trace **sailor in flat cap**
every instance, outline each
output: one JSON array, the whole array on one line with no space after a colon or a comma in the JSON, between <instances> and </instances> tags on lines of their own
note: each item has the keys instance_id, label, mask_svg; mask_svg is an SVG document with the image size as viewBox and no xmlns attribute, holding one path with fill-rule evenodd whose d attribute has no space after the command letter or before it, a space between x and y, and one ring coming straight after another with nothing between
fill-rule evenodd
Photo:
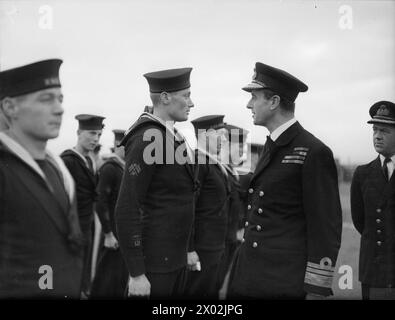
<instances>
[{"instance_id":1,"label":"sailor in flat cap","mask_svg":"<svg viewBox=\"0 0 395 320\"><path fill-rule=\"evenodd\" d=\"M63 109L62 105L63 95L59 78L59 69L62 61L58 59L51 59L0 72L0 107L9 127L0 134L0 298L79 298L82 269L82 237L77 214L74 181L61 159L46 149L47 141L58 136L62 121Z\"/></svg>"},{"instance_id":2,"label":"sailor in flat cap","mask_svg":"<svg viewBox=\"0 0 395 320\"><path fill-rule=\"evenodd\" d=\"M235 254L236 250L241 242L246 212L246 202L248 185L252 175L247 168L243 167L247 139L249 131L240 127L231 124L225 123L225 139L221 149L221 156L222 162L228 172L228 178L230 182L230 193L228 211L228 222L224 253L222 257L218 275L218 287L223 288L225 278L228 273Z\"/></svg>"},{"instance_id":3,"label":"sailor in flat cap","mask_svg":"<svg viewBox=\"0 0 395 320\"><path fill-rule=\"evenodd\" d=\"M184 291L188 244L194 213L194 195L197 185L194 167L193 151L189 148L185 140L174 126L175 122L186 121L193 103L190 97L190 78L191 68L180 68L148 73L144 75L148 82L153 106L152 113L143 113L125 134L121 144L125 146L126 164L115 212L119 243L129 271L128 296L149 296L153 298L180 296Z\"/></svg>"},{"instance_id":4,"label":"sailor in flat cap","mask_svg":"<svg viewBox=\"0 0 395 320\"><path fill-rule=\"evenodd\" d=\"M286 299L320 298L332 294L332 281L341 239L342 219L336 167L332 152L327 146L301 126L294 116L295 100L299 93L307 91L308 87L301 81L287 72L258 62L255 66L255 72L252 82L242 89L252 94L247 106L252 112L255 125L265 126L270 133L249 186L247 210L248 214L243 242L238 253L232 272L229 296L251 298Z\"/></svg>"},{"instance_id":5,"label":"sailor in flat cap","mask_svg":"<svg viewBox=\"0 0 395 320\"><path fill-rule=\"evenodd\" d=\"M223 119L225 115L207 115L191 121L195 130L197 141L197 149L195 154L197 158L198 166L198 176L200 187L196 200L195 216L192 234L189 245L188 260L188 267L190 271L187 278L186 295L190 298L218 299L218 285L217 280L220 262L225 248L225 240L227 231L228 211L228 204L230 193L230 183L228 179L228 174L225 167L221 164L218 156L220 151L222 136L221 130L224 126Z\"/></svg>"},{"instance_id":6,"label":"sailor in flat cap","mask_svg":"<svg viewBox=\"0 0 395 320\"><path fill-rule=\"evenodd\" d=\"M114 151L107 159L99 171L97 213L101 224L104 235L104 241L102 250L99 258L94 281L92 285L91 298L122 298L128 281L128 272L119 248L114 214L116 202L118 196L125 165L125 156L124 147L119 145L124 136L125 130L114 129Z\"/></svg>"},{"instance_id":7,"label":"sailor in flat cap","mask_svg":"<svg viewBox=\"0 0 395 320\"><path fill-rule=\"evenodd\" d=\"M369 112L372 119L367 122L373 125L373 145L379 156L370 163L357 167L352 180L351 191L351 210L353 222L355 227L361 235L361 240L359 264L359 279L362 284L362 297L367 300L388 299L395 300L395 180L394 176L395 156L395 103L388 101L379 101L371 106Z\"/></svg>"},{"instance_id":8,"label":"sailor in flat cap","mask_svg":"<svg viewBox=\"0 0 395 320\"><path fill-rule=\"evenodd\" d=\"M81 291L84 298L89 295L90 290L91 280L92 230L92 226L94 218L94 205L97 199L97 194L96 190L98 179L96 163L92 153L99 143L100 138L102 134L103 124L104 117L90 114L80 114L74 117L78 122L78 128L77 133L78 139L77 144L74 148L68 149L61 153L61 157L69 170L76 184L78 212L82 232L85 238L86 242L84 250L84 267Z\"/></svg>"}]
</instances>

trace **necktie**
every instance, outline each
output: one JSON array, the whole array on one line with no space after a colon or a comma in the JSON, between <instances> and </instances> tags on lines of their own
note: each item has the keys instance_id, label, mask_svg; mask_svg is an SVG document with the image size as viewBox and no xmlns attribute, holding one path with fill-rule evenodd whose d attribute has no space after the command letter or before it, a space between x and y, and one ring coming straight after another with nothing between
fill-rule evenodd
<instances>
[{"instance_id":1,"label":"necktie","mask_svg":"<svg viewBox=\"0 0 395 320\"><path fill-rule=\"evenodd\" d=\"M385 158L382 168L384 176L385 176L387 182L389 179L388 167L387 165L391 160L391 158Z\"/></svg>"},{"instance_id":2,"label":"necktie","mask_svg":"<svg viewBox=\"0 0 395 320\"><path fill-rule=\"evenodd\" d=\"M270 153L273 148L275 143L274 142L269 135L268 137L267 135L267 139L262 152L262 156L264 156Z\"/></svg>"}]
</instances>

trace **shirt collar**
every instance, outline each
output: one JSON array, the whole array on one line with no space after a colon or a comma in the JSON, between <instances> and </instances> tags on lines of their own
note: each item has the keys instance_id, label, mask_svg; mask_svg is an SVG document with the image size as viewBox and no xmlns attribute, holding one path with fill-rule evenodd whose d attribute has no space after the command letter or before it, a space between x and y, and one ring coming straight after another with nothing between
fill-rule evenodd
<instances>
[{"instance_id":1,"label":"shirt collar","mask_svg":"<svg viewBox=\"0 0 395 320\"><path fill-rule=\"evenodd\" d=\"M295 123L298 121L294 118L292 118L292 119L286 122L274 130L270 135L271 139L274 141L276 141L280 136L283 132L284 132Z\"/></svg>"},{"instance_id":2,"label":"shirt collar","mask_svg":"<svg viewBox=\"0 0 395 320\"><path fill-rule=\"evenodd\" d=\"M175 133L174 122L170 121L165 121L159 117L153 114L148 113L144 113L144 115L152 118L162 124L174 135L175 135Z\"/></svg>"},{"instance_id":3,"label":"shirt collar","mask_svg":"<svg viewBox=\"0 0 395 320\"><path fill-rule=\"evenodd\" d=\"M380 157L381 165L385 164L384 163L384 161L386 157L385 157L381 154L378 156ZM393 157L390 157L391 160L394 165L395 163L395 155L391 156Z\"/></svg>"}]
</instances>

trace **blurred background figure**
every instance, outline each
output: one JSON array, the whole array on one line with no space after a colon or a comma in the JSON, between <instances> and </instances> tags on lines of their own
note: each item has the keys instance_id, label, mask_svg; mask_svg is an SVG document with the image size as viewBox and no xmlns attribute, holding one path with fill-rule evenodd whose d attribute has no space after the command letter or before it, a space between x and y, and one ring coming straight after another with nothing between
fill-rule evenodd
<instances>
[{"instance_id":1,"label":"blurred background figure","mask_svg":"<svg viewBox=\"0 0 395 320\"><path fill-rule=\"evenodd\" d=\"M100 138L102 134L104 117L86 114L80 114L75 117L79 124L77 133L78 139L77 144L74 148L65 150L60 156L69 170L76 184L77 194L78 213L80 221L81 229L86 241L84 252L84 269L81 289L82 291L82 298L86 298L89 296L91 280L92 246L93 235L92 234L94 218L94 205L97 198L96 188L98 179L96 163L95 159L92 154L99 143Z\"/></svg>"},{"instance_id":2,"label":"blurred background figure","mask_svg":"<svg viewBox=\"0 0 395 320\"><path fill-rule=\"evenodd\" d=\"M200 189L197 194L195 212L195 216L190 243L188 255L188 266L189 270L187 278L186 295L191 298L209 299L218 299L218 274L220 262L225 248L225 241L228 224L228 209L230 193L230 182L225 168L219 161L220 146L223 139L223 115L211 115L201 117L192 121L197 139L197 146L196 155L198 163Z\"/></svg>"},{"instance_id":3,"label":"blurred background figure","mask_svg":"<svg viewBox=\"0 0 395 320\"><path fill-rule=\"evenodd\" d=\"M117 199L125 166L125 152L123 146L118 146L124 136L125 130L113 130L114 136L114 153L108 157L102 166L99 171L97 212L102 228L104 236L104 240L100 251L96 274L92 285L91 298L123 298L128 280L128 272L119 248L115 223L114 212Z\"/></svg>"},{"instance_id":4,"label":"blurred background figure","mask_svg":"<svg viewBox=\"0 0 395 320\"><path fill-rule=\"evenodd\" d=\"M152 114L153 112L153 106L145 106L144 111L144 112Z\"/></svg>"},{"instance_id":5,"label":"blurred background figure","mask_svg":"<svg viewBox=\"0 0 395 320\"><path fill-rule=\"evenodd\" d=\"M230 183L231 190L228 208L228 222L224 254L222 257L218 274L218 288L222 288L225 292L227 287L224 287L224 281L227 275L233 260L234 254L242 239L244 223L246 219L247 195L247 190L252 173L246 173L243 167L243 163L246 158L245 154L246 148L246 142L249 131L239 127L229 124L225 124L224 132L225 138L224 142L221 148L221 162L228 171L228 176Z\"/></svg>"}]
</instances>

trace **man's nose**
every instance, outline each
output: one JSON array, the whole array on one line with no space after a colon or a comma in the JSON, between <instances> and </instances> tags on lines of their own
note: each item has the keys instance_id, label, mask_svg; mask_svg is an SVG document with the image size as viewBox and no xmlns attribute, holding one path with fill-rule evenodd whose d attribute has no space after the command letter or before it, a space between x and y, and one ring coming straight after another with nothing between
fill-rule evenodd
<instances>
[{"instance_id":1,"label":"man's nose","mask_svg":"<svg viewBox=\"0 0 395 320\"><path fill-rule=\"evenodd\" d=\"M62 116L64 112L64 107L63 109L62 103L58 102L56 102L53 109L53 113L58 116Z\"/></svg>"}]
</instances>

